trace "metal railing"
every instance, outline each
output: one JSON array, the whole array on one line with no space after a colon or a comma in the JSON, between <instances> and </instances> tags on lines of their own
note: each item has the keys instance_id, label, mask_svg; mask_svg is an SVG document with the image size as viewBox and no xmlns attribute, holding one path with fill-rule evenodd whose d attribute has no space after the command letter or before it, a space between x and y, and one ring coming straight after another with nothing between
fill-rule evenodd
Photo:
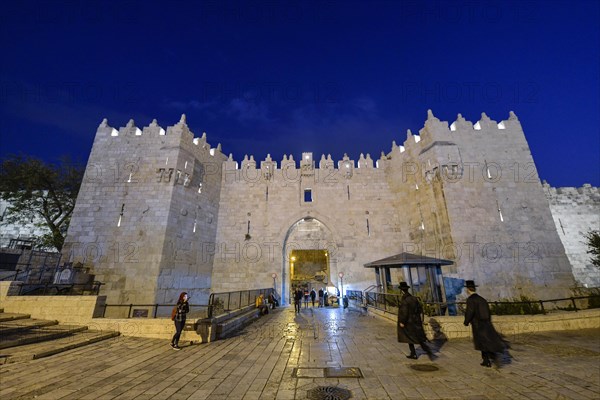
<instances>
[{"instance_id":1,"label":"metal railing","mask_svg":"<svg viewBox=\"0 0 600 400\"><path fill-rule=\"evenodd\" d=\"M2 270L0 267L0 273L4 276L0 277L0 281L26 281L28 277L29 271L25 269L17 269L13 271L7 270Z\"/></svg>"},{"instance_id":2,"label":"metal railing","mask_svg":"<svg viewBox=\"0 0 600 400\"><path fill-rule=\"evenodd\" d=\"M210 293L208 308L208 319L252 305L254 305L257 297L262 294L266 303L270 294L273 294L279 301L279 297L273 288L265 288L261 289L257 289L238 291L215 293Z\"/></svg>"},{"instance_id":3,"label":"metal railing","mask_svg":"<svg viewBox=\"0 0 600 400\"><path fill-rule=\"evenodd\" d=\"M362 291L352 290L347 290L346 292L346 296L347 296L349 300L353 300L359 302L362 306L363 302L363 293Z\"/></svg>"},{"instance_id":4,"label":"metal railing","mask_svg":"<svg viewBox=\"0 0 600 400\"><path fill-rule=\"evenodd\" d=\"M596 303L600 304L600 295L590 295L546 300L496 301L489 302L490 308L492 315L524 315L545 314L553 310L576 311L588 308L594 308L590 304ZM398 313L398 307L401 302L401 295L375 292L364 292L364 305L371 307L387 312L394 313ZM422 302L424 311L427 316L452 315L463 315L466 308L466 302ZM544 306L552 303L551 307Z\"/></svg>"},{"instance_id":5,"label":"metal railing","mask_svg":"<svg viewBox=\"0 0 600 400\"><path fill-rule=\"evenodd\" d=\"M24 284L18 285L19 289L17 295L23 296L32 295L38 296L43 295L99 295L100 288L103 283L99 282L92 282L94 283L78 284L57 284L53 283L31 284Z\"/></svg>"},{"instance_id":6,"label":"metal railing","mask_svg":"<svg viewBox=\"0 0 600 400\"><path fill-rule=\"evenodd\" d=\"M166 317L170 316L171 311L177 304L160 304L157 303L153 304L106 304L102 305L102 318L107 318L107 309L111 308L117 310L108 317L117 318L153 318ZM189 304L190 311L187 317L200 318L205 318L208 314L208 310L209 306L205 304Z\"/></svg>"}]
</instances>

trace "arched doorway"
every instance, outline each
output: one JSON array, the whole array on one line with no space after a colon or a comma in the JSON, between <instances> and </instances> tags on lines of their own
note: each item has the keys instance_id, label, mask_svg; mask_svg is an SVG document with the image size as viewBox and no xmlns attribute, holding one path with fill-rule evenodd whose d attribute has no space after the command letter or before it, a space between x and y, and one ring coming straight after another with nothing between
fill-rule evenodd
<instances>
[{"instance_id":1,"label":"arched doorway","mask_svg":"<svg viewBox=\"0 0 600 400\"><path fill-rule=\"evenodd\" d=\"M308 216L298 220L292 224L286 233L283 246L281 278L282 290L282 302L287 303L293 301L291 297L291 289L296 286L309 289L316 288L337 287L337 243L331 230L318 218Z\"/></svg>"}]
</instances>

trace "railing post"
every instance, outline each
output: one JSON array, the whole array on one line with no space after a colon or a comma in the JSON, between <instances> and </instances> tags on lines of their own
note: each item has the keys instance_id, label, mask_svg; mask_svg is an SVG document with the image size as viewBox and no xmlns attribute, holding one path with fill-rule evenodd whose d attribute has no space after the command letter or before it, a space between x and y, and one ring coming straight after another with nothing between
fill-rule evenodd
<instances>
[{"instance_id":1,"label":"railing post","mask_svg":"<svg viewBox=\"0 0 600 400\"><path fill-rule=\"evenodd\" d=\"M102 318L106 318L105 317L106 310L108 305L106 303L103 305L103 309Z\"/></svg>"},{"instance_id":2,"label":"railing post","mask_svg":"<svg viewBox=\"0 0 600 400\"><path fill-rule=\"evenodd\" d=\"M154 318L157 318L158 306L160 305L156 304L155 305Z\"/></svg>"},{"instance_id":3,"label":"railing post","mask_svg":"<svg viewBox=\"0 0 600 400\"><path fill-rule=\"evenodd\" d=\"M578 311L575 301L576 300L572 297L570 298L573 304L573 306L576 312Z\"/></svg>"},{"instance_id":4,"label":"railing post","mask_svg":"<svg viewBox=\"0 0 600 400\"><path fill-rule=\"evenodd\" d=\"M541 299L539 302L541 307L542 313L545 314L546 314L546 313L543 302Z\"/></svg>"},{"instance_id":5,"label":"railing post","mask_svg":"<svg viewBox=\"0 0 600 400\"><path fill-rule=\"evenodd\" d=\"M131 318L131 313L133 305L134 304L130 304L129 307L128 313L128 317L126 318Z\"/></svg>"},{"instance_id":6,"label":"railing post","mask_svg":"<svg viewBox=\"0 0 600 400\"><path fill-rule=\"evenodd\" d=\"M207 315L208 318L212 318L213 316L214 298L214 293L211 293L209 297L209 302L208 306Z\"/></svg>"}]
</instances>

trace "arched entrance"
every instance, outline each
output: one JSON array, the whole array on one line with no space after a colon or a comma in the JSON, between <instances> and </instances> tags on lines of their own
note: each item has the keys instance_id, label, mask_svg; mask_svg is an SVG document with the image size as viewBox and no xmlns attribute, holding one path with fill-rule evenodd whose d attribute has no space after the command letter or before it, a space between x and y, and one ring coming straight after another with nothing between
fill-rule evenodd
<instances>
[{"instance_id":1,"label":"arched entrance","mask_svg":"<svg viewBox=\"0 0 600 400\"><path fill-rule=\"evenodd\" d=\"M282 256L281 285L282 302L286 303L294 301L291 297L291 289L298 286L309 290L314 287L317 292L319 288L332 287L337 288L337 275L338 271L337 258L337 243L331 230L318 218L308 216L295 221L287 231L284 239Z\"/></svg>"}]
</instances>

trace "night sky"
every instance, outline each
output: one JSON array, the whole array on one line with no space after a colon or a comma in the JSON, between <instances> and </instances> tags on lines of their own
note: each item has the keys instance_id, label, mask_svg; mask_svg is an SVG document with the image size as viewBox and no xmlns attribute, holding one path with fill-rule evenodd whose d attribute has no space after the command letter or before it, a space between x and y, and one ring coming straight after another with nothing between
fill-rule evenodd
<instances>
[{"instance_id":1,"label":"night sky","mask_svg":"<svg viewBox=\"0 0 600 400\"><path fill-rule=\"evenodd\" d=\"M148 126L154 117L165 128L178 122L182 112L196 137L205 132L212 147L222 142L223 152L240 162L247 153L260 162L269 153L278 163L286 153L298 160L304 151L312 151L315 160L328 153L337 161L346 153L357 161L361 152L379 158L381 151L390 152L392 140L402 144L408 128L417 134L430 108L439 119L454 122L458 113L475 123L483 112L496 121L505 120L512 109L521 121L541 178L554 186L600 185L600 22L599 1L437 2L405 1L374 2L350 1L293 2L289 1L207 2L96 1L78 0L74 1L4 1L0 13L0 156L21 152L53 161L66 154L85 163L98 125L105 116L117 129L133 118L138 126Z\"/></svg>"}]
</instances>

